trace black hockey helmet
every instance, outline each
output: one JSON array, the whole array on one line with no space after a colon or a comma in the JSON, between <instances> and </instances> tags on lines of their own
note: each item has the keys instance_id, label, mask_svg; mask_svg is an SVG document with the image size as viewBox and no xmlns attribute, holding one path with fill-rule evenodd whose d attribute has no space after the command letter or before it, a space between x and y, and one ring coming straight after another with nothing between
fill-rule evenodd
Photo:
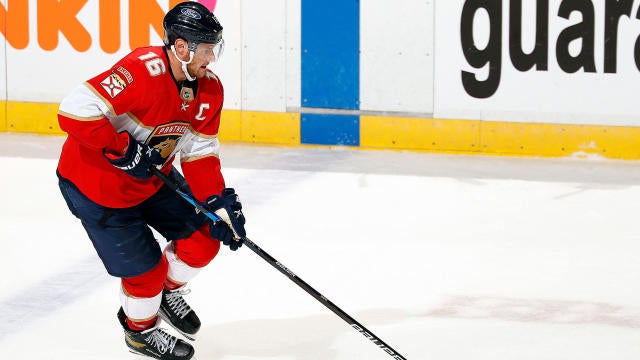
<instances>
[{"instance_id":1,"label":"black hockey helmet","mask_svg":"<svg viewBox=\"0 0 640 360\"><path fill-rule=\"evenodd\" d=\"M182 38L188 42L188 46L191 51L195 51L199 43L216 44L222 42L222 32L223 28L213 13L200 3L191 1L187 1L178 4L167 12L163 20L164 36L164 42L166 46L172 46L178 38Z\"/></svg>"}]
</instances>

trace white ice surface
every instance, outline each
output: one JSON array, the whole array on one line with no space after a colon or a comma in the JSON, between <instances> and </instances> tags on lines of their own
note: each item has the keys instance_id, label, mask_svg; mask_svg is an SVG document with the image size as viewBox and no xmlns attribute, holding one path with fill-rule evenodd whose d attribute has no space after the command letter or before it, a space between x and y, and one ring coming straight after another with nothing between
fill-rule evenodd
<instances>
[{"instance_id":1,"label":"white ice surface","mask_svg":"<svg viewBox=\"0 0 640 360\"><path fill-rule=\"evenodd\" d=\"M235 187L243 200L249 237L279 261L409 359L462 360L553 360L640 359L640 230L638 224L640 197L640 163L595 159L533 159L327 149L300 149L223 144L222 159L227 185ZM130 359L115 314L118 308L118 279L108 277L78 221L69 213L57 188L55 169L62 138L6 134L0 136L0 241L0 359ZM195 345L198 359L251 360L304 360L391 359L386 354L247 248L234 252L225 249L190 285L192 292L187 298L204 322Z\"/></svg>"}]
</instances>

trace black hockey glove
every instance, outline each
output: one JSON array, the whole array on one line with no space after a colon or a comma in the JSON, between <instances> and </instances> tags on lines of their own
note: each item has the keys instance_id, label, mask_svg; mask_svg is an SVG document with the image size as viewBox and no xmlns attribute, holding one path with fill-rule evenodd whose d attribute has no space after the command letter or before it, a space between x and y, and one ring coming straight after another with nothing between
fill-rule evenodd
<instances>
[{"instance_id":1,"label":"black hockey glove","mask_svg":"<svg viewBox=\"0 0 640 360\"><path fill-rule=\"evenodd\" d=\"M210 226L210 233L212 237L221 241L224 245L228 246L233 252L242 246L242 241L238 241L234 240L234 236L232 231L227 224L223 221L219 221L214 224L212 223Z\"/></svg>"},{"instance_id":2,"label":"black hockey glove","mask_svg":"<svg viewBox=\"0 0 640 360\"><path fill-rule=\"evenodd\" d=\"M231 250L235 251L241 246L246 233L244 228L245 218L242 212L242 206L238 196L233 188L226 188L221 191L221 196L215 195L210 196L206 201L208 209L220 217L223 221L219 221L214 225L210 225L210 232L213 237L219 239L225 245L229 246Z\"/></svg>"},{"instance_id":3,"label":"black hockey glove","mask_svg":"<svg viewBox=\"0 0 640 360\"><path fill-rule=\"evenodd\" d=\"M152 166L163 164L164 160L161 155L159 150L148 146L137 141L131 134L127 132L129 139L129 144L124 155L120 157L117 157L111 154L102 152L106 159L115 167L124 171L131 176L142 179L149 179L152 175L149 169Z\"/></svg>"}]
</instances>

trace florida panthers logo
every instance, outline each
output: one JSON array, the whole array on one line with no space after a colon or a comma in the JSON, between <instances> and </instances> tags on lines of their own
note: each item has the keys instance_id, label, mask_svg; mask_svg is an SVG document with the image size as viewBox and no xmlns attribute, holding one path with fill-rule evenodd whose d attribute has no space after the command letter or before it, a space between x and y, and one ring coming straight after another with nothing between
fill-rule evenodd
<instances>
[{"instance_id":1,"label":"florida panthers logo","mask_svg":"<svg viewBox=\"0 0 640 360\"><path fill-rule=\"evenodd\" d=\"M188 123L182 122L172 122L174 123L164 124L156 127L147 140L146 144L151 147L158 149L165 160L166 160L173 154L178 142L188 129Z\"/></svg>"}]
</instances>

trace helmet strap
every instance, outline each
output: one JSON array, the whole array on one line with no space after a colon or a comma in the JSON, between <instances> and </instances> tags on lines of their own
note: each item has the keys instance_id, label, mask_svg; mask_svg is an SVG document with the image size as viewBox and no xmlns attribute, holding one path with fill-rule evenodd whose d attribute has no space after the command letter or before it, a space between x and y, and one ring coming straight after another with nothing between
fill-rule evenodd
<instances>
[{"instance_id":1,"label":"helmet strap","mask_svg":"<svg viewBox=\"0 0 640 360\"><path fill-rule=\"evenodd\" d=\"M189 51L190 56L189 61L183 61L177 54L174 45L171 45L171 50L182 66L181 65L182 70L185 75L187 79L187 80L192 81L196 80L196 78L191 76L190 75L187 68L187 65L191 63L194 57L194 51L190 50Z\"/></svg>"}]
</instances>

